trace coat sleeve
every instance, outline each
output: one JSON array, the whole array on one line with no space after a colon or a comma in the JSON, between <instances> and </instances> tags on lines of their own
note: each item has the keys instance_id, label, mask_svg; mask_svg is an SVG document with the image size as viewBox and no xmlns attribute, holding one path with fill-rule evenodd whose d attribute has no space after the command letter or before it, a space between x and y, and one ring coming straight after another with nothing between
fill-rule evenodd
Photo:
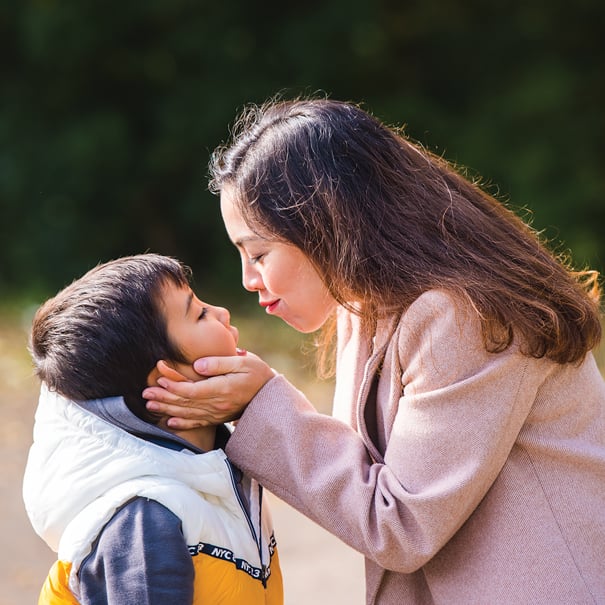
<instances>
[{"instance_id":1,"label":"coat sleeve","mask_svg":"<svg viewBox=\"0 0 605 605\"><path fill-rule=\"evenodd\" d=\"M193 565L181 529L181 521L173 513L157 502L143 498L136 498L119 510L105 527L99 537L93 551L84 561L79 572L82 605L162 605L168 603L176 605L191 605L193 598Z\"/></svg>"},{"instance_id":2,"label":"coat sleeve","mask_svg":"<svg viewBox=\"0 0 605 605\"><path fill-rule=\"evenodd\" d=\"M383 460L375 461L369 455L362 437L347 424L317 412L301 393L280 376L269 381L248 406L227 445L227 454L235 463L278 496L384 568L408 574L420 568L438 552L469 517L497 477L530 410L544 372L527 370L533 362L512 347L501 354L486 353L478 324L471 313L457 307L448 295L435 292L421 296L404 314L395 333L393 368L384 368L383 373L391 372L391 389L395 383L400 390L395 412L384 428L386 443ZM339 373L348 371L340 366Z\"/></svg>"}]
</instances>

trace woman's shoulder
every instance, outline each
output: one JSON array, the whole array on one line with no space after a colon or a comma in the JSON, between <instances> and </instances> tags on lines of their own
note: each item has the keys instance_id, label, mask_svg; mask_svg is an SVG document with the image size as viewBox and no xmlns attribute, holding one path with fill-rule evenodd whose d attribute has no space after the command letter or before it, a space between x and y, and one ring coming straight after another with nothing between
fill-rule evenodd
<instances>
[{"instance_id":1,"label":"woman's shoulder","mask_svg":"<svg viewBox=\"0 0 605 605\"><path fill-rule=\"evenodd\" d=\"M451 291L440 288L438 289L431 289L424 292L417 297L407 309L418 309L428 307L435 309L445 310L449 309L464 310L469 310L470 304L459 295Z\"/></svg>"},{"instance_id":2,"label":"woman's shoulder","mask_svg":"<svg viewBox=\"0 0 605 605\"><path fill-rule=\"evenodd\" d=\"M422 356L433 359L438 366L446 362L451 363L457 358L464 358L469 362L476 364L484 363L488 355L483 336L480 316L471 303L452 293L445 290L429 290L417 298L400 316L394 335L400 354L406 356Z\"/></svg>"},{"instance_id":3,"label":"woman's shoulder","mask_svg":"<svg viewBox=\"0 0 605 605\"><path fill-rule=\"evenodd\" d=\"M479 315L471 303L460 296L444 289L434 289L423 292L407 308L396 310L379 310L376 319L375 341L379 343L394 338L399 339L422 338L431 332L442 333L450 333L455 340L471 338L472 340L481 339L481 324ZM360 345L359 341L363 340L362 320L359 315L352 310L339 306L337 313L338 342L341 349L351 344Z\"/></svg>"},{"instance_id":4,"label":"woman's shoulder","mask_svg":"<svg viewBox=\"0 0 605 605\"><path fill-rule=\"evenodd\" d=\"M496 376L524 375L531 360L521 354L515 343L502 352L488 352L483 335L480 315L469 302L445 290L432 290L424 293L414 301L402 315L397 326L393 343L397 350L397 358L403 373L403 382L408 385L408 393L439 389L479 375L490 376L493 384L497 383ZM549 369L542 363L537 363L533 374L542 376Z\"/></svg>"},{"instance_id":5,"label":"woman's shoulder","mask_svg":"<svg viewBox=\"0 0 605 605\"><path fill-rule=\"evenodd\" d=\"M470 301L445 289L433 289L423 293L410 304L402 313L399 323L405 325L409 329L414 328L421 331L439 328L443 330L460 330L465 331L470 328L475 335L481 331L479 314Z\"/></svg>"}]
</instances>

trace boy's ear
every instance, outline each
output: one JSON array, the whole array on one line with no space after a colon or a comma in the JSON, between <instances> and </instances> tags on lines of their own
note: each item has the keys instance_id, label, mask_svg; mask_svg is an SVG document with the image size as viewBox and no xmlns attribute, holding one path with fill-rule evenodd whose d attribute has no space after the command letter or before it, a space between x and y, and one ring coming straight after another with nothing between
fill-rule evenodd
<instances>
[{"instance_id":1,"label":"boy's ear","mask_svg":"<svg viewBox=\"0 0 605 605\"><path fill-rule=\"evenodd\" d=\"M167 362L160 360L147 376L147 386L159 386L157 383L158 378L163 377L176 382L188 381L189 379L182 374Z\"/></svg>"}]
</instances>

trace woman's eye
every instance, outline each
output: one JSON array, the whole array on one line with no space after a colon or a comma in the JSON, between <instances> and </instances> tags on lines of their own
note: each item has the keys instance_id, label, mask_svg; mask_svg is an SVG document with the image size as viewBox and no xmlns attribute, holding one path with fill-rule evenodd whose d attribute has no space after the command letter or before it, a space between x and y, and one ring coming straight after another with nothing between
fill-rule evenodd
<instances>
[{"instance_id":1,"label":"woman's eye","mask_svg":"<svg viewBox=\"0 0 605 605\"><path fill-rule=\"evenodd\" d=\"M198 320L202 320L206 316L207 310L208 309L204 307L201 312L198 318Z\"/></svg>"},{"instance_id":2,"label":"woman's eye","mask_svg":"<svg viewBox=\"0 0 605 605\"><path fill-rule=\"evenodd\" d=\"M249 258L249 262L250 264L254 264L258 262L263 258L264 254L260 254Z\"/></svg>"}]
</instances>

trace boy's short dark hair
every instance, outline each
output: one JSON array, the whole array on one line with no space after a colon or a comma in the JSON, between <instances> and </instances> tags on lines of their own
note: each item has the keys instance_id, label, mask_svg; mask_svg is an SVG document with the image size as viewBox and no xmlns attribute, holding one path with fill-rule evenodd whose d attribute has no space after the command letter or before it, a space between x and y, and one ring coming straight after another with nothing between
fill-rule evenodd
<instances>
[{"instance_id":1,"label":"boy's short dark hair","mask_svg":"<svg viewBox=\"0 0 605 605\"><path fill-rule=\"evenodd\" d=\"M37 311L33 320L30 341L30 350L37 375L50 389L76 401L122 395L131 412L151 423L157 422L157 417L147 411L141 394L147 383L148 374L160 359L184 362L183 355L168 337L166 324L161 309L160 291L163 285L171 282L178 286L188 286L190 282L190 270L175 259L155 254L141 254L117 259L97 266L47 301Z\"/></svg>"}]
</instances>

